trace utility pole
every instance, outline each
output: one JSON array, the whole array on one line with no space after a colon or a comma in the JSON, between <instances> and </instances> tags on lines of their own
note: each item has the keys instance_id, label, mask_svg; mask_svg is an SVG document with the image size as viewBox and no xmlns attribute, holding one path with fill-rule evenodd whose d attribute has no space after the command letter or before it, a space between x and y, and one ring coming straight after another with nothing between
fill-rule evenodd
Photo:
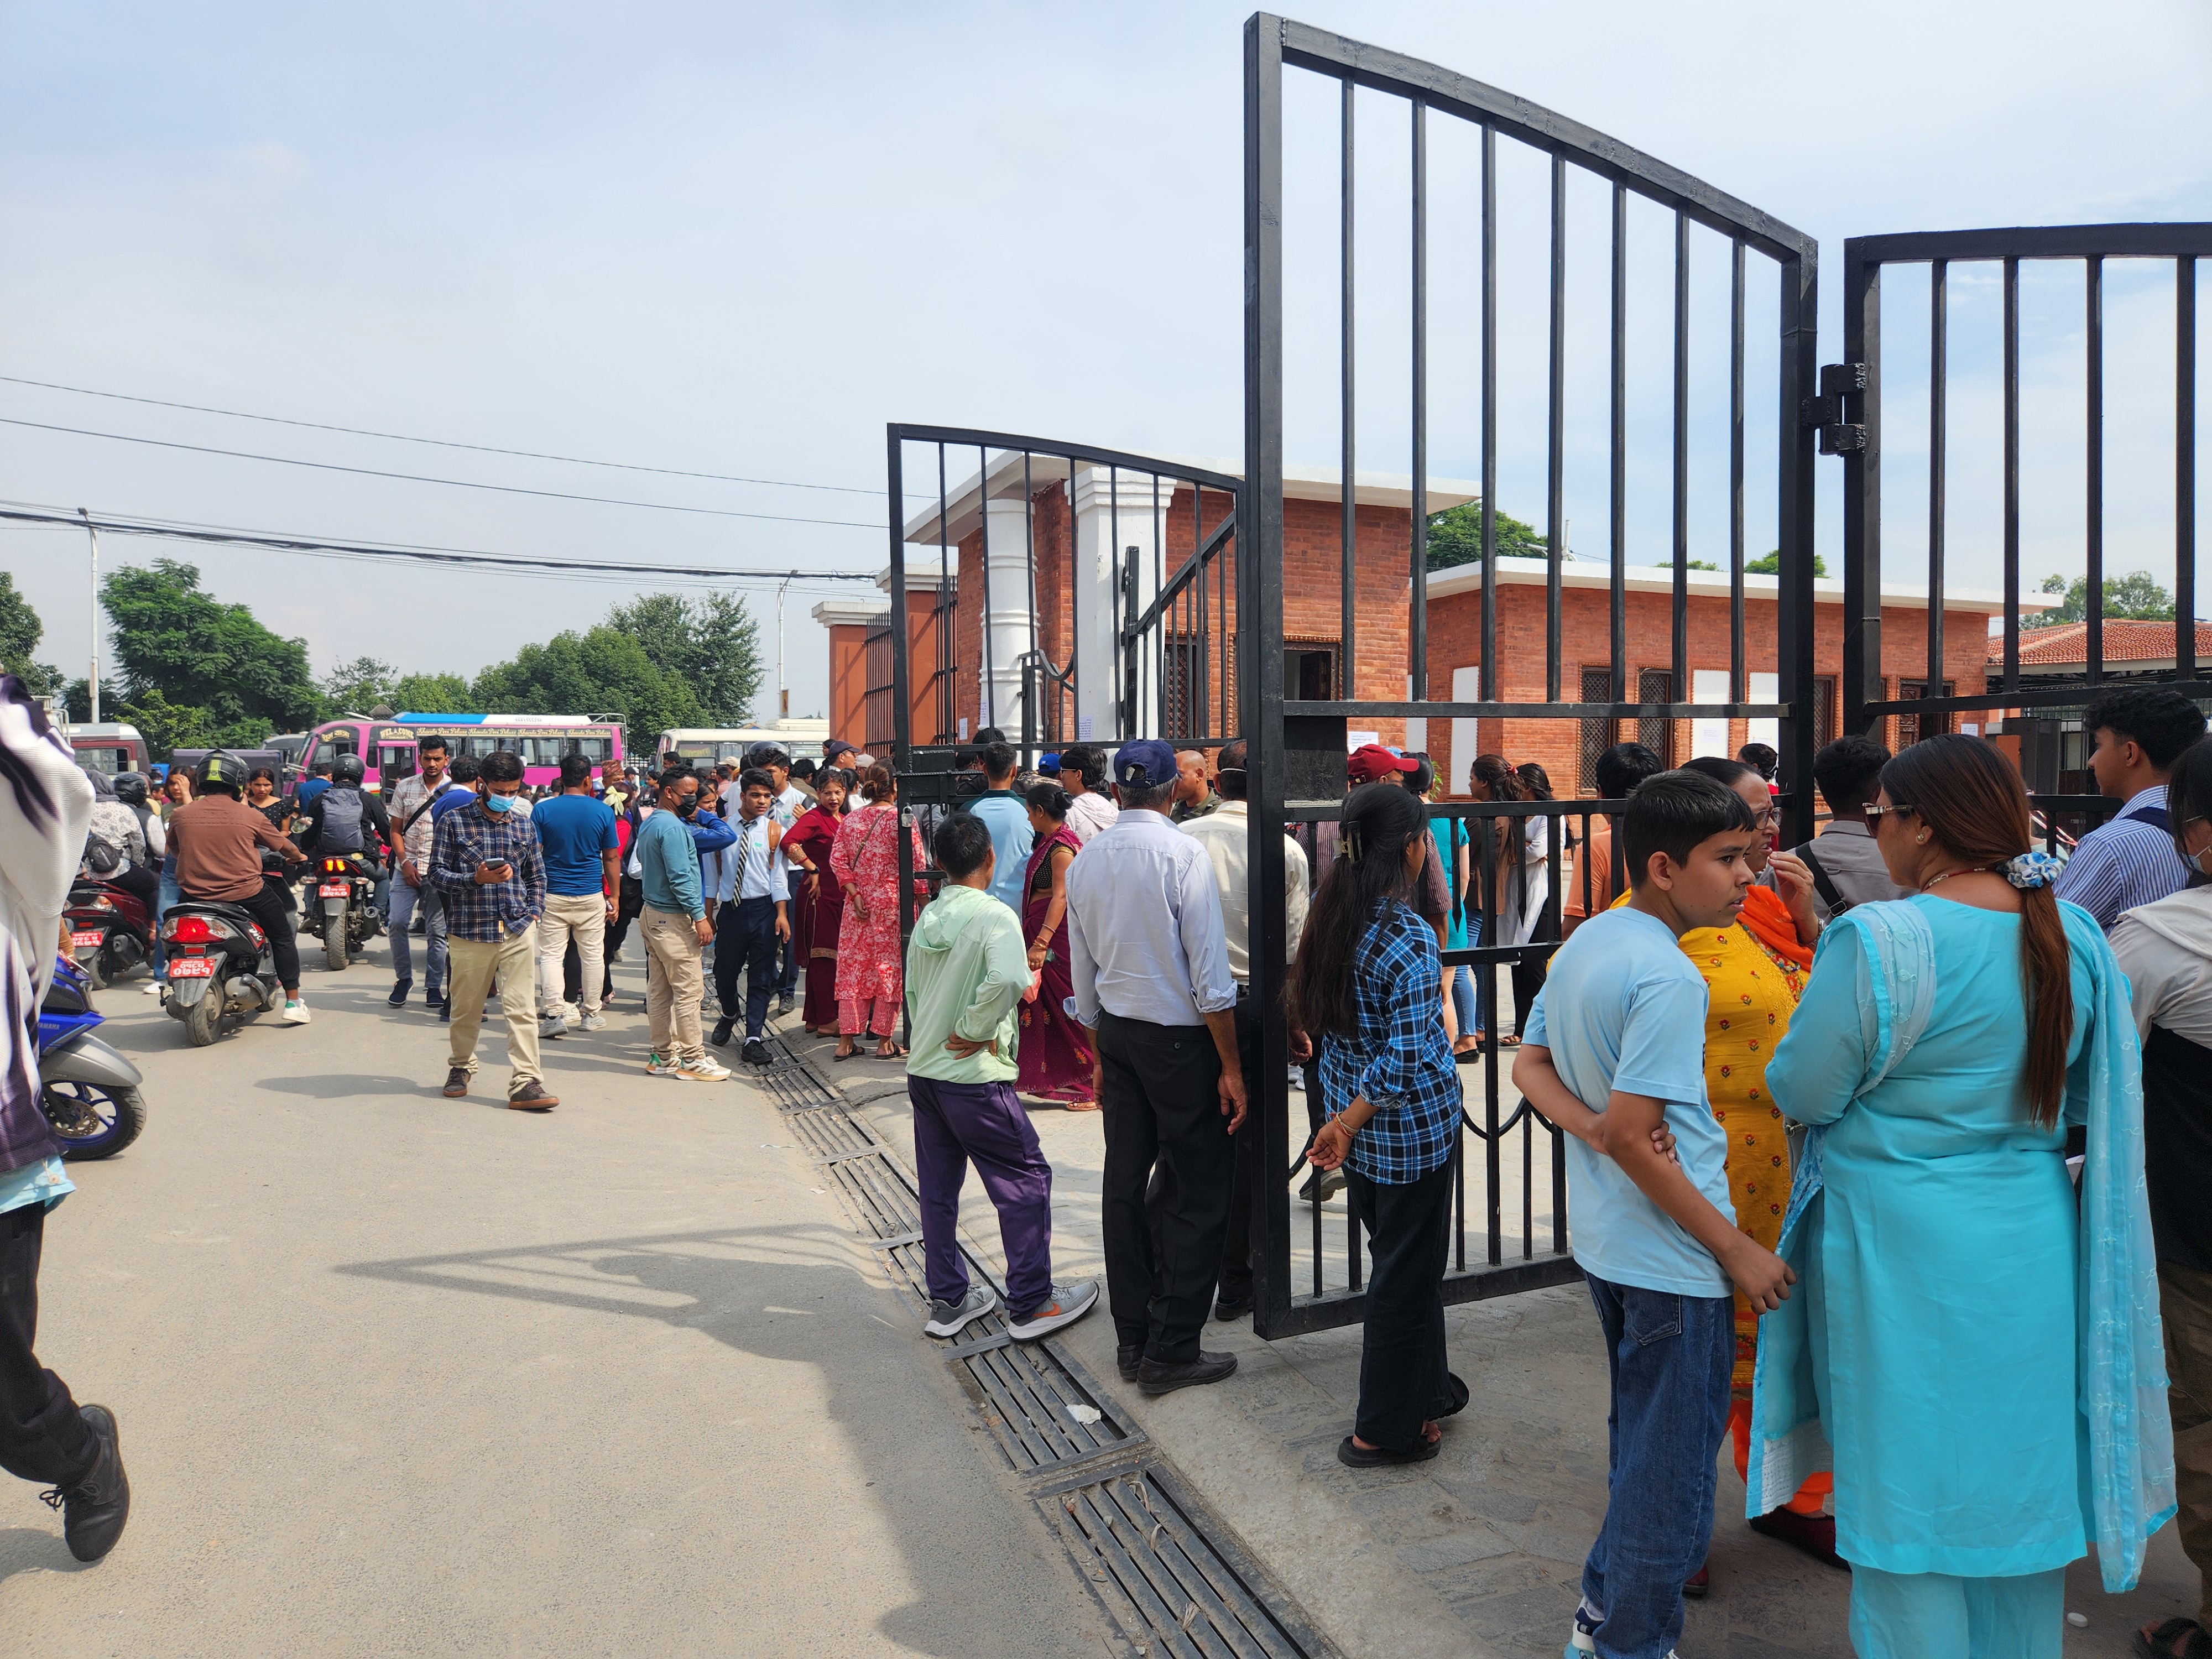
<instances>
[{"instance_id":1,"label":"utility pole","mask_svg":"<svg viewBox=\"0 0 2212 1659\"><path fill-rule=\"evenodd\" d=\"M88 679L89 720L96 725L100 720L100 617L97 532L90 522L88 511L80 507L80 515L85 520L90 542L90 600L91 641Z\"/></svg>"},{"instance_id":2,"label":"utility pole","mask_svg":"<svg viewBox=\"0 0 2212 1659\"><path fill-rule=\"evenodd\" d=\"M790 580L787 575L778 586L778 682L779 696L777 718L779 721L787 717L789 699L785 667L786 661L785 641L785 596Z\"/></svg>"}]
</instances>

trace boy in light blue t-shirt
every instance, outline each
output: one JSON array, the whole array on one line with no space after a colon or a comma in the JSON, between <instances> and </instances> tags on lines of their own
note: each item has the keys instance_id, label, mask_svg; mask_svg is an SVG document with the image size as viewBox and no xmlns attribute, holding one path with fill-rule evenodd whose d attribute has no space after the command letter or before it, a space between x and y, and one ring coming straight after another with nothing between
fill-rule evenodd
<instances>
[{"instance_id":1,"label":"boy in light blue t-shirt","mask_svg":"<svg viewBox=\"0 0 2212 1659\"><path fill-rule=\"evenodd\" d=\"M1584 922L1553 958L1515 1064L1514 1082L1534 1109L1565 1132L1574 1245L1607 1340L1612 1385L1613 1452L1608 1512L1589 1557L1568 1652L1631 1659L1669 1654L1683 1625L1682 1584L1704 1562L1713 1517L1717 1456L1726 1432L1735 1348L1733 1285L1763 1312L1778 1306L1794 1277L1779 1259L1736 1229L1725 1170L1726 1135L1710 1109L1704 1085L1705 983L1677 943L1683 933L1734 923L1753 876L1744 856L1756 832L1749 811L1733 791L1698 774L1674 770L1647 779L1631 796L1620 830L1632 889L1629 902Z\"/></svg>"}]
</instances>

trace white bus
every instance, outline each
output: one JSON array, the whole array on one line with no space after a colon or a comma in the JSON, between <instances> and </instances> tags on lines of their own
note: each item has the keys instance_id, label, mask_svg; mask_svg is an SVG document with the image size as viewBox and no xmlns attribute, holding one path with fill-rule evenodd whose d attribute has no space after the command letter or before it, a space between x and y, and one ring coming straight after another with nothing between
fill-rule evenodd
<instances>
[{"instance_id":1,"label":"white bus","mask_svg":"<svg viewBox=\"0 0 2212 1659\"><path fill-rule=\"evenodd\" d=\"M677 728L660 732L655 744L655 769L665 769L672 758L709 766L724 760L740 762L745 750L756 743L774 742L784 746L794 761L803 758L821 761L823 750L830 735L828 720L793 719L772 726L734 728Z\"/></svg>"}]
</instances>

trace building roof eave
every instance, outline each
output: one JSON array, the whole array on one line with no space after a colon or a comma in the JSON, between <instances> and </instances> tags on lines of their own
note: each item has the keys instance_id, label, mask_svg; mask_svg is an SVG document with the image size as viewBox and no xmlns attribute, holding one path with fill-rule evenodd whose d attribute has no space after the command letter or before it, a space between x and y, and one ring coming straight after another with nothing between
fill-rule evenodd
<instances>
[{"instance_id":1,"label":"building roof eave","mask_svg":"<svg viewBox=\"0 0 2212 1659\"><path fill-rule=\"evenodd\" d=\"M1473 562L1428 574L1426 589L1430 602L1482 589L1481 566ZM1541 586L1548 580L1548 565L1546 560L1500 556L1496 562L1499 586ZM1947 588L1945 611L2001 616L2004 609L2004 596L1992 590ZM1675 572L1668 566L1629 566L1624 573L1624 589L1628 592L1673 593ZM1563 564L1560 574L1563 588L1607 591L1611 586L1610 567L1590 562ZM1692 597L1729 599L1732 588L1728 573L1692 570L1686 574L1686 590ZM1900 609L1927 608L1926 588L1885 586L1881 593L1883 605ZM1743 578L1746 599L1778 599L1781 583L1778 576L1747 574ZM1841 604L1844 585L1838 580L1816 578L1814 584L1816 604ZM2051 609L2055 601L2038 596L2022 595L2019 602L2023 615Z\"/></svg>"}]
</instances>

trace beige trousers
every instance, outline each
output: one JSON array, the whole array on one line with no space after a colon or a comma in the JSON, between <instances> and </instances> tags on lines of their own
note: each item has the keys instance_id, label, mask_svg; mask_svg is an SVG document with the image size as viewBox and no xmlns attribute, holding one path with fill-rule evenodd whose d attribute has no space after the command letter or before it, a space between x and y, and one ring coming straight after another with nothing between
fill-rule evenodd
<instances>
[{"instance_id":1,"label":"beige trousers","mask_svg":"<svg viewBox=\"0 0 2212 1659\"><path fill-rule=\"evenodd\" d=\"M507 1027L510 1098L526 1083L542 1083L536 998L536 927L529 927L500 942L487 943L448 937L448 993L450 996L450 1066L474 1076L477 1069L475 1051L487 998L495 988L501 999Z\"/></svg>"},{"instance_id":2,"label":"beige trousers","mask_svg":"<svg viewBox=\"0 0 2212 1659\"><path fill-rule=\"evenodd\" d=\"M701 1012L704 983L700 946L693 921L685 915L647 907L638 918L647 955L647 1008L652 1046L655 1053L688 1064L704 1060Z\"/></svg>"},{"instance_id":3,"label":"beige trousers","mask_svg":"<svg viewBox=\"0 0 2212 1659\"><path fill-rule=\"evenodd\" d=\"M548 895L537 927L538 1006L543 1014L565 1013L562 964L568 941L573 934L578 948L581 974L580 1000L586 1014L601 1011L605 927L605 900L600 896Z\"/></svg>"}]
</instances>

